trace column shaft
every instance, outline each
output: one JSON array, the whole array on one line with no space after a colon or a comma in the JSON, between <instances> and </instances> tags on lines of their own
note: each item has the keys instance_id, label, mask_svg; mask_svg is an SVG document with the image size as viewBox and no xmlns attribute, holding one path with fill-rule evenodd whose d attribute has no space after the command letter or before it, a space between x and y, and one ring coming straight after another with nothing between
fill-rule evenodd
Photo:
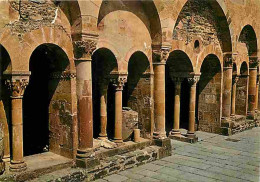
<instances>
[{"instance_id":1,"label":"column shaft","mask_svg":"<svg viewBox=\"0 0 260 182\"><path fill-rule=\"evenodd\" d=\"M107 90L105 89L104 88L102 94L101 92L100 105L100 131L99 138L102 139L106 139L107 137L107 107L106 100Z\"/></svg>"},{"instance_id":2,"label":"column shaft","mask_svg":"<svg viewBox=\"0 0 260 182\"><path fill-rule=\"evenodd\" d=\"M115 125L114 138L114 142L120 143L123 142L122 137L122 89L120 88L116 88L115 97Z\"/></svg>"},{"instance_id":3,"label":"column shaft","mask_svg":"<svg viewBox=\"0 0 260 182\"><path fill-rule=\"evenodd\" d=\"M231 116L235 116L235 112L236 98L236 88L238 77L236 77L233 79L232 92L232 101L231 106L232 104L231 109Z\"/></svg>"},{"instance_id":4,"label":"column shaft","mask_svg":"<svg viewBox=\"0 0 260 182\"><path fill-rule=\"evenodd\" d=\"M258 108L259 100L258 102L259 98L259 78L257 78L256 91L256 99L254 100L256 100L255 104L255 108L256 112L258 112Z\"/></svg>"},{"instance_id":5,"label":"column shaft","mask_svg":"<svg viewBox=\"0 0 260 182\"><path fill-rule=\"evenodd\" d=\"M174 95L175 93L174 99L175 97L174 106L174 124L173 129L171 133L171 135L176 135L180 134L179 125L180 127L180 99L181 85L181 81L176 79L175 82L175 91Z\"/></svg>"},{"instance_id":6,"label":"column shaft","mask_svg":"<svg viewBox=\"0 0 260 182\"><path fill-rule=\"evenodd\" d=\"M249 82L248 99L248 117L252 119L253 119L255 114L256 98L256 89L257 73L257 68L250 68L249 71Z\"/></svg>"},{"instance_id":7,"label":"column shaft","mask_svg":"<svg viewBox=\"0 0 260 182\"><path fill-rule=\"evenodd\" d=\"M195 82L192 86L191 84L190 92L190 96L189 111L189 127L188 134L193 135L195 134L195 115L196 99L196 84Z\"/></svg>"},{"instance_id":8,"label":"column shaft","mask_svg":"<svg viewBox=\"0 0 260 182\"><path fill-rule=\"evenodd\" d=\"M232 67L224 67L224 72L223 76L224 78L224 82L223 99L222 116L222 117L227 118L225 117L230 117L231 111L231 97L232 81Z\"/></svg>"},{"instance_id":9,"label":"column shaft","mask_svg":"<svg viewBox=\"0 0 260 182\"><path fill-rule=\"evenodd\" d=\"M154 136L155 138L159 138L161 139L166 138L165 125L165 63L158 63L154 64L154 89L154 117L155 127Z\"/></svg>"},{"instance_id":10,"label":"column shaft","mask_svg":"<svg viewBox=\"0 0 260 182\"><path fill-rule=\"evenodd\" d=\"M92 105L92 87L91 66L91 61L89 60L81 60L77 62L77 89L78 105L78 109L79 131L79 139L78 154L82 154L87 153L87 150L93 147L93 126Z\"/></svg>"}]
</instances>

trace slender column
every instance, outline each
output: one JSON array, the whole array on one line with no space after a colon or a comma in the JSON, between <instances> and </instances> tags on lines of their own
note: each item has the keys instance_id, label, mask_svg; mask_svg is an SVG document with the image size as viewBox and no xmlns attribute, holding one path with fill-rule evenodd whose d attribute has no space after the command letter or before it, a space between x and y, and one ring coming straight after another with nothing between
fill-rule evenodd
<instances>
[{"instance_id":1,"label":"slender column","mask_svg":"<svg viewBox=\"0 0 260 182\"><path fill-rule=\"evenodd\" d=\"M180 98L181 88L181 84L183 79L181 78L174 78L175 86L175 94L174 98L175 96L174 107L174 124L173 129L170 134L171 135L180 135L181 133L179 129L180 123Z\"/></svg>"},{"instance_id":2,"label":"slender column","mask_svg":"<svg viewBox=\"0 0 260 182\"><path fill-rule=\"evenodd\" d=\"M103 91L101 91L100 106L100 130L99 139L107 139L107 102L106 104L107 96L107 87L105 85L101 85L101 88L99 88Z\"/></svg>"},{"instance_id":3,"label":"slender column","mask_svg":"<svg viewBox=\"0 0 260 182\"><path fill-rule=\"evenodd\" d=\"M166 46L162 46L160 50L158 48L153 50L153 58L154 78L154 130L153 137L156 139L162 139L166 138L165 123L165 70L166 60L168 59L170 48Z\"/></svg>"},{"instance_id":4,"label":"slender column","mask_svg":"<svg viewBox=\"0 0 260 182\"><path fill-rule=\"evenodd\" d=\"M115 96L115 123L114 138L114 142L118 143L122 143L123 142L122 133L122 94L124 83L126 82L127 78L127 76L119 76L117 82L115 83L114 81L114 86L116 87Z\"/></svg>"},{"instance_id":5,"label":"slender column","mask_svg":"<svg viewBox=\"0 0 260 182\"><path fill-rule=\"evenodd\" d=\"M196 87L197 83L199 80L199 76L195 76L192 78L188 78L188 81L191 87L190 88L190 94L189 111L189 125L188 134L187 132L188 137L193 138L195 137L195 117L196 101Z\"/></svg>"},{"instance_id":6,"label":"slender column","mask_svg":"<svg viewBox=\"0 0 260 182\"><path fill-rule=\"evenodd\" d=\"M259 75L257 75L257 79L256 88L256 96L255 109L256 114L258 111L258 106L259 100L258 102L259 98Z\"/></svg>"},{"instance_id":7,"label":"slender column","mask_svg":"<svg viewBox=\"0 0 260 182\"><path fill-rule=\"evenodd\" d=\"M25 89L28 84L28 79L16 79L12 78L12 80L7 80L7 82L6 82L10 89L12 93L11 96L11 105L12 109L11 113L12 119L12 152L11 159L10 163L11 163L10 167L10 171L19 172L25 170L26 170L27 166L23 158L23 110L22 108L23 96Z\"/></svg>"},{"instance_id":8,"label":"slender column","mask_svg":"<svg viewBox=\"0 0 260 182\"><path fill-rule=\"evenodd\" d=\"M222 117L225 118L230 117L231 113L231 98L232 80L232 60L230 61L225 63L225 65L223 75L224 84L223 93L223 102L222 113ZM229 59L231 59L230 57Z\"/></svg>"},{"instance_id":9,"label":"slender column","mask_svg":"<svg viewBox=\"0 0 260 182\"><path fill-rule=\"evenodd\" d=\"M89 157L92 152L93 144L93 123L92 100L92 76L91 65L92 57L91 59L92 54L96 47L96 37L83 37L84 41L74 42L75 46L76 53L76 57L81 57L75 60L76 66L77 89L78 111L78 127L79 135L78 133L79 140L77 154L77 159L85 158Z\"/></svg>"},{"instance_id":10,"label":"slender column","mask_svg":"<svg viewBox=\"0 0 260 182\"><path fill-rule=\"evenodd\" d=\"M256 100L256 89L257 73L257 68L250 68L249 71L249 82L248 99L248 113L247 111L248 118L253 119L254 119L255 112Z\"/></svg>"},{"instance_id":11,"label":"slender column","mask_svg":"<svg viewBox=\"0 0 260 182\"><path fill-rule=\"evenodd\" d=\"M235 112L236 98L236 88L237 82L239 78L236 74L233 78L232 93L232 101L231 106L232 104L231 111L231 116L235 116Z\"/></svg>"}]
</instances>

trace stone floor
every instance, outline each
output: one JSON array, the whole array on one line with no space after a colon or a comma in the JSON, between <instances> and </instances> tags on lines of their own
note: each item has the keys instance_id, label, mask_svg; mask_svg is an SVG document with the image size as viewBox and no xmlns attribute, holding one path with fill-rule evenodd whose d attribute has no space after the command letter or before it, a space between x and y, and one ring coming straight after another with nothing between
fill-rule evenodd
<instances>
[{"instance_id":1,"label":"stone floor","mask_svg":"<svg viewBox=\"0 0 260 182\"><path fill-rule=\"evenodd\" d=\"M197 132L197 136L199 137L199 142L195 144L191 144L175 141L172 140L173 149L172 156L164 158L163 159L115 174L108 176L103 179L96 180L96 182L101 182L110 181L114 182L127 181L142 181L146 182L153 181L174 181L181 182L185 181L204 182L218 181L235 182L243 182L247 181L256 182L260 182L260 127L227 137L203 132Z\"/></svg>"}]
</instances>

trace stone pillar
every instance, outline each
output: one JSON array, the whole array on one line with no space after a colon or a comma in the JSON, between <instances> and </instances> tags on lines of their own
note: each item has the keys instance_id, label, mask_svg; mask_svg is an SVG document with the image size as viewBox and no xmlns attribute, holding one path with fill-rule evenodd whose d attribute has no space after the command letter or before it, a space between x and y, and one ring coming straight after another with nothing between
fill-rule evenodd
<instances>
[{"instance_id":1,"label":"stone pillar","mask_svg":"<svg viewBox=\"0 0 260 182\"><path fill-rule=\"evenodd\" d=\"M249 57L250 62L249 75L249 80L248 97L248 106L247 117L250 119L254 119L255 115L256 97L256 92L257 84L256 86L257 80L257 69L258 61L257 57Z\"/></svg>"},{"instance_id":2,"label":"stone pillar","mask_svg":"<svg viewBox=\"0 0 260 182\"><path fill-rule=\"evenodd\" d=\"M224 64L223 77L223 92L222 109L222 119L230 117L231 113L231 98L232 80L232 54L225 54L224 60L225 60Z\"/></svg>"},{"instance_id":3,"label":"stone pillar","mask_svg":"<svg viewBox=\"0 0 260 182\"><path fill-rule=\"evenodd\" d=\"M99 139L107 139L107 86L106 86L103 84L102 83L100 88L101 90L100 107L100 128Z\"/></svg>"},{"instance_id":4,"label":"stone pillar","mask_svg":"<svg viewBox=\"0 0 260 182\"><path fill-rule=\"evenodd\" d=\"M92 100L92 80L91 65L92 57L91 59L92 54L96 47L96 39L92 37L88 37L86 38L81 38L85 41L74 42L75 46L76 53L76 57L81 57L75 60L76 66L77 89L78 111L78 127L79 135L78 133L79 140L77 154L77 164L82 167L81 163L83 158L83 166L84 164L84 159L89 157L92 152L93 144L93 123Z\"/></svg>"},{"instance_id":5,"label":"stone pillar","mask_svg":"<svg viewBox=\"0 0 260 182\"><path fill-rule=\"evenodd\" d=\"M166 47L162 47L161 50L153 50L153 56L154 56L156 60L155 59L153 63L154 75L154 123L155 121L153 137L156 139L162 139L166 138L165 123L165 69L166 61L168 58L170 49Z\"/></svg>"},{"instance_id":6,"label":"stone pillar","mask_svg":"<svg viewBox=\"0 0 260 182\"><path fill-rule=\"evenodd\" d=\"M236 88L237 82L239 78L236 74L233 78L232 93L232 101L231 106L232 104L231 109L231 116L235 116L235 112L236 98Z\"/></svg>"},{"instance_id":7,"label":"stone pillar","mask_svg":"<svg viewBox=\"0 0 260 182\"><path fill-rule=\"evenodd\" d=\"M6 82L8 86L12 93L11 96L11 105L12 109L11 113L12 127L12 148L10 166L10 171L19 172L25 170L26 170L27 166L23 158L23 110L22 108L23 96L25 89L28 84L28 75L26 79L22 78L16 78L16 76L12 76L11 80L7 80Z\"/></svg>"},{"instance_id":8,"label":"stone pillar","mask_svg":"<svg viewBox=\"0 0 260 182\"><path fill-rule=\"evenodd\" d=\"M119 75L117 80L113 80L114 84L115 88L116 86L115 93L115 123L114 138L114 142L117 143L121 143L123 142L122 133L122 99L122 95L123 87L127 79L127 75Z\"/></svg>"},{"instance_id":9,"label":"stone pillar","mask_svg":"<svg viewBox=\"0 0 260 182\"><path fill-rule=\"evenodd\" d=\"M173 129L170 134L171 135L175 136L176 135L180 135L181 133L179 129L180 123L180 100L181 88L181 84L183 79L181 78L174 78L175 85L175 89L174 98L175 98L174 105L174 122Z\"/></svg>"},{"instance_id":10,"label":"stone pillar","mask_svg":"<svg viewBox=\"0 0 260 182\"><path fill-rule=\"evenodd\" d=\"M259 98L259 77L260 75L257 75L257 79L256 88L256 99L255 108L255 112L258 113L258 108L259 100L258 102Z\"/></svg>"},{"instance_id":11,"label":"stone pillar","mask_svg":"<svg viewBox=\"0 0 260 182\"><path fill-rule=\"evenodd\" d=\"M196 75L192 78L188 78L188 81L191 87L190 88L190 94L189 111L189 128L187 134L188 138L195 138L195 117L196 101L196 86L198 82L200 77Z\"/></svg>"}]
</instances>

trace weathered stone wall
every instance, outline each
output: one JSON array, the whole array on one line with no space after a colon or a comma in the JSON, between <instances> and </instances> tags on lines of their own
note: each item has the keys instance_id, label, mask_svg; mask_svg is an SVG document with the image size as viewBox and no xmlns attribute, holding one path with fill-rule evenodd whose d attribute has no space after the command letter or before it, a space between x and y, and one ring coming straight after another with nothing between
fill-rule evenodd
<instances>
[{"instance_id":1,"label":"weathered stone wall","mask_svg":"<svg viewBox=\"0 0 260 182\"><path fill-rule=\"evenodd\" d=\"M237 83L237 87L236 100L236 114L239 115L246 115L247 113L247 93L248 95L247 90L247 76L241 77L240 77Z\"/></svg>"},{"instance_id":2,"label":"weathered stone wall","mask_svg":"<svg viewBox=\"0 0 260 182\"><path fill-rule=\"evenodd\" d=\"M181 40L186 42L186 44L190 43L193 39L195 37L201 37L203 45L208 45L212 43L218 45L219 45L219 39L218 37L220 32L219 32L216 18L214 15L214 9L210 8L209 4L206 2L201 3L200 1L190 0L192 1L187 2L180 13L174 30L173 31L173 39L176 40Z\"/></svg>"},{"instance_id":3,"label":"weathered stone wall","mask_svg":"<svg viewBox=\"0 0 260 182\"><path fill-rule=\"evenodd\" d=\"M49 81L49 92L54 94L53 95L50 102L49 111L49 127L50 133L49 135L50 151L57 154L67 157L72 158L73 156L73 144L73 137L74 139L73 132L73 127L75 116L72 109L73 102L71 90L73 80L68 80L64 79L60 80L55 78Z\"/></svg>"},{"instance_id":4,"label":"weathered stone wall","mask_svg":"<svg viewBox=\"0 0 260 182\"><path fill-rule=\"evenodd\" d=\"M128 103L128 107L132 108L133 110L138 112L138 127L141 131L141 133L142 137L149 138L151 137L151 129L152 131L151 124L151 119L152 115L151 112L152 106L151 101L152 103L151 88L151 82L150 75L143 75L139 80L137 84L135 85L128 84L128 90L132 90L130 97L129 95ZM130 88L133 87L135 88Z\"/></svg>"},{"instance_id":5,"label":"weathered stone wall","mask_svg":"<svg viewBox=\"0 0 260 182\"><path fill-rule=\"evenodd\" d=\"M217 59L215 58L212 59L208 58L209 59L205 59L201 70L202 74L200 78L200 80L198 84L198 129L202 131L210 132L215 133L219 133L220 123L220 112L221 104L220 106L221 100L221 72L219 63Z\"/></svg>"}]
</instances>

